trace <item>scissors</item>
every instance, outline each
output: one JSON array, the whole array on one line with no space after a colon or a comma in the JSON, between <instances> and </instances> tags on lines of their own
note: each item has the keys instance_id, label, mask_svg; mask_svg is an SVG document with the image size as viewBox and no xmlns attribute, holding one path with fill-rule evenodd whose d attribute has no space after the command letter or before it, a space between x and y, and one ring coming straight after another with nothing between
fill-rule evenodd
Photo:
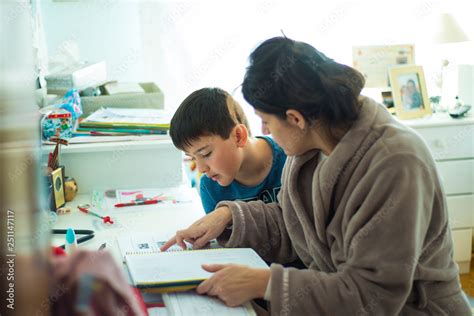
<instances>
[{"instance_id":1,"label":"scissors","mask_svg":"<svg viewBox=\"0 0 474 316\"><path fill-rule=\"evenodd\" d=\"M83 212L100 218L104 221L103 222L107 224L108 223L113 224L114 222L111 218L110 216L102 216L90 210L91 207L93 207L89 204L84 204L82 205L78 205L78 209Z\"/></svg>"}]
</instances>

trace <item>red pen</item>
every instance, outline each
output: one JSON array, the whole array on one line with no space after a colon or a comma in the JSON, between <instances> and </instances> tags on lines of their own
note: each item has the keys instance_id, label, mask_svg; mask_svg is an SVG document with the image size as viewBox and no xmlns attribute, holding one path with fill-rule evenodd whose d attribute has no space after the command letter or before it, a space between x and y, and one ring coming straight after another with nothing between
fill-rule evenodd
<instances>
[{"instance_id":1,"label":"red pen","mask_svg":"<svg viewBox=\"0 0 474 316\"><path fill-rule=\"evenodd\" d=\"M84 204L86 205L79 205L77 206L79 210L87 214L89 214L97 217L102 219L104 223L108 223L112 224L115 222L109 217L111 216L102 216L94 212L89 209L91 206L88 204Z\"/></svg>"},{"instance_id":2,"label":"red pen","mask_svg":"<svg viewBox=\"0 0 474 316\"><path fill-rule=\"evenodd\" d=\"M132 206L143 205L156 204L160 201L156 200L144 200L146 201L132 202L124 203L120 203L113 205L116 207L121 207Z\"/></svg>"}]
</instances>

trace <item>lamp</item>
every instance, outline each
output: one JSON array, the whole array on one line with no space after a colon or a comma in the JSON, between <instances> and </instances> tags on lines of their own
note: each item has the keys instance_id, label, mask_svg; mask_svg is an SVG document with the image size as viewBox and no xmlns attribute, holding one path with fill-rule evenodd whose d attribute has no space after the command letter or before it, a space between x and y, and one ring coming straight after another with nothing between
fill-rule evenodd
<instances>
[{"instance_id":1,"label":"lamp","mask_svg":"<svg viewBox=\"0 0 474 316\"><path fill-rule=\"evenodd\" d=\"M464 42L469 40L469 39L452 15L447 13L443 13L438 15L435 23L435 33L433 31L432 42L437 43L447 43Z\"/></svg>"},{"instance_id":2,"label":"lamp","mask_svg":"<svg viewBox=\"0 0 474 316\"><path fill-rule=\"evenodd\" d=\"M433 26L433 30L431 38L431 42L440 44L455 43L464 42L469 40L469 39L457 22L455 18L451 14L445 13L440 13L434 20L432 26ZM448 106L443 87L443 81L444 73L446 69L449 64L449 60L443 56L441 63L441 69L436 81L436 85L438 86L440 93L440 106L438 110L445 111L448 109Z\"/></svg>"}]
</instances>

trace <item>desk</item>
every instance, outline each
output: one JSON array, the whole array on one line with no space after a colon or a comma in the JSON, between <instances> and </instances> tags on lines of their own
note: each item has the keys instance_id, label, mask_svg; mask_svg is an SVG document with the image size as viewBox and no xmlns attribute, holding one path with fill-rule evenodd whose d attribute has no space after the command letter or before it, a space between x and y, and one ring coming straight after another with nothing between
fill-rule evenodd
<instances>
[{"instance_id":1,"label":"desk","mask_svg":"<svg viewBox=\"0 0 474 316\"><path fill-rule=\"evenodd\" d=\"M198 219L205 215L199 196L195 189L189 188L192 201L183 203L163 205L157 204L146 206L146 211L129 212L125 208L108 210L106 213L118 222L116 224L99 226L100 219L85 213L81 212L77 209L77 205L91 203L91 194L80 194L71 202L66 205L71 208L71 213L64 215L58 215L56 221L53 225L53 229L66 229L70 227L76 229L91 229L95 231L95 237L78 246L80 248L92 250L97 250L102 243L107 242L107 249L111 253L118 263L122 264L122 260L115 237L124 234L130 234L136 232L174 232L177 230L186 228ZM53 239L53 245L59 245L64 243L64 237L55 236ZM97 227L105 227L102 229L97 229Z\"/></svg>"}]
</instances>

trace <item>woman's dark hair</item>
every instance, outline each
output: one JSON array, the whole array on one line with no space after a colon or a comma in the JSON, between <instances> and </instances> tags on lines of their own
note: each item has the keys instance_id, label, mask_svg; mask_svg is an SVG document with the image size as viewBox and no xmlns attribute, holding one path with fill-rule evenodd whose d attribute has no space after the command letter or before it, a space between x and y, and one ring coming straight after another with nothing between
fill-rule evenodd
<instances>
[{"instance_id":1,"label":"woman's dark hair","mask_svg":"<svg viewBox=\"0 0 474 316\"><path fill-rule=\"evenodd\" d=\"M330 129L334 127L347 126L357 119L359 110L359 95L365 83L364 77L356 70L348 66L335 62L307 43L295 41L285 37L276 37L267 40L258 46L250 55L250 64L247 69L242 86L242 91L245 99L256 109L263 112L276 115L285 120L287 109L294 109L298 111L310 122L320 120Z\"/></svg>"},{"instance_id":2,"label":"woman's dark hair","mask_svg":"<svg viewBox=\"0 0 474 316\"><path fill-rule=\"evenodd\" d=\"M170 136L175 146L183 151L185 147L190 146L192 141L197 139L202 136L207 136L218 135L224 139L228 139L232 130L237 124L244 124L248 130L249 135L251 135L248 121L241 106L232 97L229 93L219 88L202 88L191 93L181 104L175 113L170 123Z\"/></svg>"}]
</instances>

